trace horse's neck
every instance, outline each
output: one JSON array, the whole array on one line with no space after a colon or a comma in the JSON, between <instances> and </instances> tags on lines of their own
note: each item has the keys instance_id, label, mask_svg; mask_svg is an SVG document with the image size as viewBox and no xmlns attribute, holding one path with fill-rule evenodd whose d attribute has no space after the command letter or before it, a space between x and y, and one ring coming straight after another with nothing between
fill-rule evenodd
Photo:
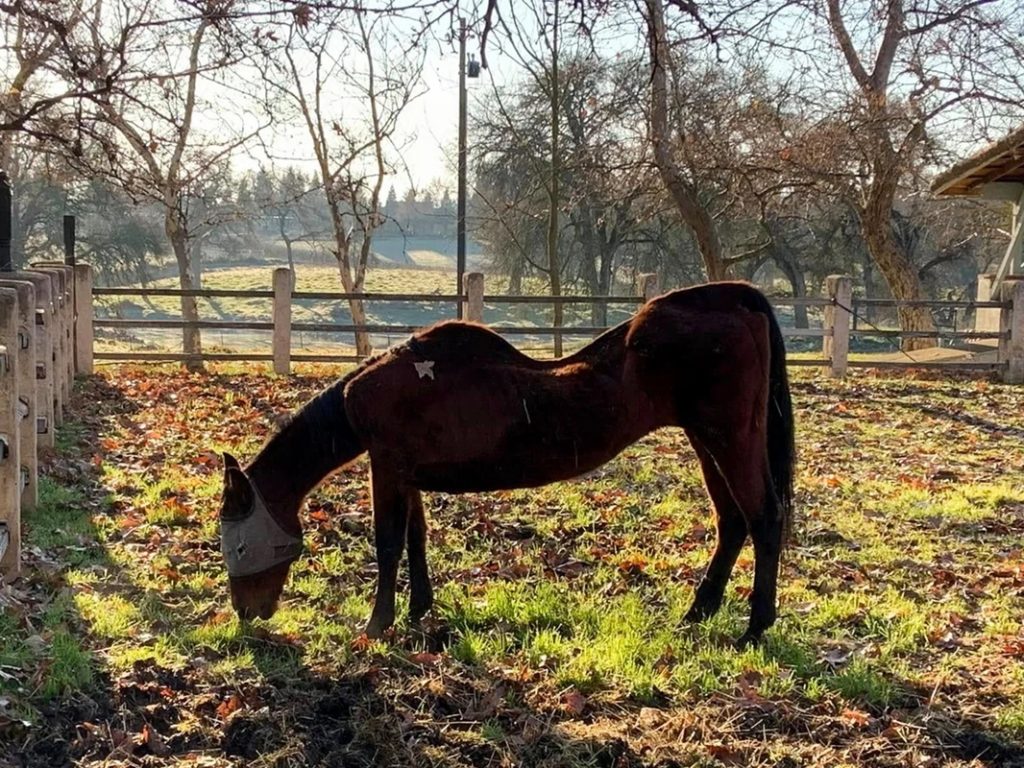
<instances>
[{"instance_id":1,"label":"horse's neck","mask_svg":"<svg viewBox=\"0 0 1024 768\"><path fill-rule=\"evenodd\" d=\"M361 450L345 414L341 385L335 385L322 392L302 408L281 431L271 438L249 467L247 473L267 502L283 508L296 507L329 474L354 458Z\"/></svg>"}]
</instances>

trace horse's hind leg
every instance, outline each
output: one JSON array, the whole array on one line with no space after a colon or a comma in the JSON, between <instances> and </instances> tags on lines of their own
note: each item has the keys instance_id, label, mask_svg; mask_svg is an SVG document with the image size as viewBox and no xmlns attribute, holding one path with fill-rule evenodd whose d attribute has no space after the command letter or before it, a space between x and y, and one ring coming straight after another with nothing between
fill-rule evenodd
<instances>
[{"instance_id":1,"label":"horse's hind leg","mask_svg":"<svg viewBox=\"0 0 1024 768\"><path fill-rule=\"evenodd\" d=\"M691 438L701 459L707 486L715 504L719 523L719 542L704 580L699 588L691 614L696 619L713 612L720 604L729 575L748 531L753 542L755 558L754 586L750 597L751 614L748 629L737 642L741 646L756 642L775 621L777 582L782 540L782 523L770 482L763 448L764 436L755 429L738 429L716 432L729 437L720 440Z\"/></svg>"},{"instance_id":2,"label":"horse's hind leg","mask_svg":"<svg viewBox=\"0 0 1024 768\"><path fill-rule=\"evenodd\" d=\"M736 643L741 647L759 641L763 632L773 625L776 619L777 603L777 587L783 538L783 525L772 487L766 481L766 492L764 502L759 515L749 523L755 554L755 569L753 589L750 600L751 611L750 622L747 630Z\"/></svg>"},{"instance_id":3,"label":"horse's hind leg","mask_svg":"<svg viewBox=\"0 0 1024 768\"><path fill-rule=\"evenodd\" d=\"M410 589L409 617L411 622L417 622L429 611L433 603L433 594L429 576L426 555L426 538L427 528L421 493L417 490L410 490L407 497L408 507L408 523L407 538L409 569Z\"/></svg>"},{"instance_id":4,"label":"horse's hind leg","mask_svg":"<svg viewBox=\"0 0 1024 768\"><path fill-rule=\"evenodd\" d=\"M409 508L407 490L401 486L398 474L387 462L373 456L371 460L371 479L376 552L378 568L378 586L373 609L366 631L367 637L378 638L395 622L395 595L398 569L405 542Z\"/></svg>"},{"instance_id":5,"label":"horse's hind leg","mask_svg":"<svg viewBox=\"0 0 1024 768\"><path fill-rule=\"evenodd\" d=\"M717 540L715 549L704 576L697 588L694 601L685 618L688 621L699 622L715 614L720 608L728 581L747 536L747 524L741 511L729 490L728 483L722 476L711 454L691 435L691 441L700 459L707 489L712 500L716 514Z\"/></svg>"}]
</instances>

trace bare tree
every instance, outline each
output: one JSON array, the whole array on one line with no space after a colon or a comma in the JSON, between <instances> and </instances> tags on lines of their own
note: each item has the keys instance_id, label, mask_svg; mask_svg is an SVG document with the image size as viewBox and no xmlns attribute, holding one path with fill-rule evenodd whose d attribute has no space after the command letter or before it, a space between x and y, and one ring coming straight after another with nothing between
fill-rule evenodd
<instances>
[{"instance_id":1,"label":"bare tree","mask_svg":"<svg viewBox=\"0 0 1024 768\"><path fill-rule=\"evenodd\" d=\"M683 221L691 228L698 245L708 279L714 281L726 279L726 270L719 234L710 212L700 197L698 185L688 177L675 157L669 121L669 99L668 72L672 59L662 0L646 0L647 35L650 59L650 139L654 154L654 160L663 181Z\"/></svg>"},{"instance_id":2,"label":"bare tree","mask_svg":"<svg viewBox=\"0 0 1024 768\"><path fill-rule=\"evenodd\" d=\"M125 2L95 23L95 44L101 47L105 30L113 29L126 63L124 72L108 89L92 99L95 111L85 118L87 133L93 143L81 154L73 153L68 160L83 173L100 175L138 200L154 201L162 208L164 231L175 257L180 286L185 292L197 289L192 238L199 234L194 204L202 200L207 182L223 172L228 159L267 125L247 105L257 101L236 102L231 110L224 108L238 92L238 86L226 88L214 78L240 61L240 36L211 5L208 12L170 21L152 16L158 8ZM198 305L195 296L182 295L183 348L189 369L202 369ZM102 80L105 76L100 68L92 77ZM211 109L214 98L220 109Z\"/></svg>"},{"instance_id":3,"label":"bare tree","mask_svg":"<svg viewBox=\"0 0 1024 768\"><path fill-rule=\"evenodd\" d=\"M922 282L898 232L897 200L923 188L923 171L940 158L942 138L955 145L981 138L990 126L1005 126L1006 115L1024 106L1024 47L1021 43L1021 17L1010 6L986 0L926 1L911 3L906 0L782 0L770 4L761 21L747 23L745 33L766 56L783 56L794 77L794 88L804 103L801 118L786 125L790 140L782 160L822 188L842 196L857 211L865 244L893 297L903 302L897 313L903 330L926 335L903 340L905 350L935 345L934 324L929 309L913 304L925 298Z\"/></svg>"},{"instance_id":4,"label":"bare tree","mask_svg":"<svg viewBox=\"0 0 1024 768\"><path fill-rule=\"evenodd\" d=\"M286 41L271 64L268 81L279 90L279 96L295 108L307 130L316 159L319 178L330 214L335 256L342 285L347 294L362 292L375 232L383 223L381 191L387 175L394 169L386 156L403 112L419 92L423 57L411 51L407 56L385 55L399 46L390 17L357 11L324 11L289 24ZM348 300L354 324L365 325L367 318L362 299ZM357 354L368 355L372 350L367 332L355 333Z\"/></svg>"}]
</instances>

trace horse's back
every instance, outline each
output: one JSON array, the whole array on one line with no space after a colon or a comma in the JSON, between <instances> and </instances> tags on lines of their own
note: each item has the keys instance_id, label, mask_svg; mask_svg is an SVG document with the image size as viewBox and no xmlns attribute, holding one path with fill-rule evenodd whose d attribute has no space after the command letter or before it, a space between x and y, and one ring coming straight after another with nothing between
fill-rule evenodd
<instances>
[{"instance_id":1,"label":"horse's back","mask_svg":"<svg viewBox=\"0 0 1024 768\"><path fill-rule=\"evenodd\" d=\"M482 326L450 320L425 329L393 348L352 377L345 389L346 409L353 424L367 438L393 443L413 433L449 433L453 428L462 433L471 422L476 422L478 432L487 430L488 422L479 417L514 399L520 379L537 368L536 362L524 355L497 334Z\"/></svg>"},{"instance_id":2,"label":"horse's back","mask_svg":"<svg viewBox=\"0 0 1024 768\"><path fill-rule=\"evenodd\" d=\"M757 289L746 283L727 282L701 285L669 292L645 304L632 319L626 337L627 349L648 357L669 353L686 354L691 365L710 352L716 358L728 348L737 353L749 354L752 335L755 339L767 330L771 309L767 301Z\"/></svg>"},{"instance_id":3,"label":"horse's back","mask_svg":"<svg viewBox=\"0 0 1024 768\"><path fill-rule=\"evenodd\" d=\"M432 360L458 360L465 364L471 364L475 361L509 363L527 366L535 362L497 333L484 326L469 322L455 321L443 321L416 333L399 348L406 347L415 355Z\"/></svg>"}]
</instances>

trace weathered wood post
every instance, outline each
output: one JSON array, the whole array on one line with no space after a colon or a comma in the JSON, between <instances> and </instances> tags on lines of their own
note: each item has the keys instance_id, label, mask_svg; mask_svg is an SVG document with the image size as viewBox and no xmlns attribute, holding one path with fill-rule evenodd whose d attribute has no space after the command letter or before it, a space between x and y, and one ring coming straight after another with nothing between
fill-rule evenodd
<instances>
[{"instance_id":1,"label":"weathered wood post","mask_svg":"<svg viewBox=\"0 0 1024 768\"><path fill-rule=\"evenodd\" d=\"M848 365L849 344L852 306L852 278L840 275L831 275L826 278L826 290L831 303L824 308L822 351L825 358L831 360L830 377L841 378L845 376Z\"/></svg>"},{"instance_id":2,"label":"weathered wood post","mask_svg":"<svg viewBox=\"0 0 1024 768\"><path fill-rule=\"evenodd\" d=\"M654 273L642 273L637 276L637 284L638 296L642 296L645 303L660 295L659 286L658 275Z\"/></svg>"},{"instance_id":3,"label":"weathered wood post","mask_svg":"<svg viewBox=\"0 0 1024 768\"><path fill-rule=\"evenodd\" d=\"M17 576L20 566L21 494L21 469L18 423L18 324L18 293L14 288L0 288L0 571L8 578Z\"/></svg>"},{"instance_id":4,"label":"weathered wood post","mask_svg":"<svg viewBox=\"0 0 1024 768\"><path fill-rule=\"evenodd\" d=\"M60 387L59 399L61 406L61 416L57 423L62 423L63 411L70 399L71 387L74 377L73 292L73 269L60 262L41 261L32 263L31 269L46 273L55 277L57 282L57 293L53 302L56 315L54 344L56 380Z\"/></svg>"},{"instance_id":5,"label":"weathered wood post","mask_svg":"<svg viewBox=\"0 0 1024 768\"><path fill-rule=\"evenodd\" d=\"M1012 279L1008 277L1000 287L1000 300L1009 304L1000 310L1000 322L999 329L1003 336L999 339L998 360L1005 363L1004 378L1005 383L1020 384L1024 383L1024 279Z\"/></svg>"},{"instance_id":6,"label":"weathered wood post","mask_svg":"<svg viewBox=\"0 0 1024 768\"><path fill-rule=\"evenodd\" d=\"M483 323L484 300L484 273L473 272L464 275L464 292L467 298L463 317L467 320L472 322Z\"/></svg>"},{"instance_id":7,"label":"weathered wood post","mask_svg":"<svg viewBox=\"0 0 1024 768\"><path fill-rule=\"evenodd\" d=\"M44 324L46 352L45 358L46 366L46 388L51 404L48 415L50 428L49 446L53 444L53 428L63 423L63 389L62 382L63 368L59 363L61 332L59 318L59 303L60 299L59 278L53 273L44 269L37 268L30 270L46 277L49 284L46 304L44 308ZM41 351L37 349L37 359L42 356ZM40 321L37 313L37 326Z\"/></svg>"},{"instance_id":8,"label":"weathered wood post","mask_svg":"<svg viewBox=\"0 0 1024 768\"><path fill-rule=\"evenodd\" d=\"M273 294L273 320L272 343L273 369L276 374L286 375L290 374L291 344L291 298L293 283L292 271L287 267L274 268L272 280Z\"/></svg>"},{"instance_id":9,"label":"weathered wood post","mask_svg":"<svg viewBox=\"0 0 1024 768\"><path fill-rule=\"evenodd\" d=\"M35 350L36 367L35 372L36 386L35 390L37 437L39 447L52 447L54 443L55 422L54 405L54 388L53 341L51 337L52 315L51 293L53 282L49 275L33 271L14 274L35 277L36 301L34 324Z\"/></svg>"},{"instance_id":10,"label":"weathered wood post","mask_svg":"<svg viewBox=\"0 0 1024 768\"><path fill-rule=\"evenodd\" d=\"M49 292L53 282L50 276L37 271L17 271L13 272L0 272L0 284L9 280L12 287L23 282L33 286L34 304L18 308L23 321L22 330L24 336L23 343L29 344L25 365L31 370L21 373L24 378L31 381L31 385L23 388L20 395L31 413L27 427L33 431L39 445L48 445L46 436L49 432L53 422L52 409L52 397L47 387L48 358L44 358L46 339L42 338L49 316Z\"/></svg>"},{"instance_id":11,"label":"weathered wood post","mask_svg":"<svg viewBox=\"0 0 1024 768\"><path fill-rule=\"evenodd\" d=\"M13 355L17 358L17 378L15 387L17 394L18 437L20 460L21 508L23 512L35 509L38 501L38 474L36 422L36 393L34 331L35 309L35 285L27 280L7 280L4 273L0 272L0 287L16 290L18 306L16 348Z\"/></svg>"},{"instance_id":12,"label":"weathered wood post","mask_svg":"<svg viewBox=\"0 0 1024 768\"><path fill-rule=\"evenodd\" d=\"M70 401L75 376L74 343L75 308L74 301L74 271L72 267L67 265L60 265L59 269L62 275L63 287L62 293L63 309L63 338L62 349L63 357L65 394L64 401L66 407Z\"/></svg>"},{"instance_id":13,"label":"weathered wood post","mask_svg":"<svg viewBox=\"0 0 1024 768\"><path fill-rule=\"evenodd\" d=\"M94 340L93 321L94 315L92 291L93 287L93 272L90 264L76 263L74 267L75 340L75 369L78 374L89 375L93 374L93 348Z\"/></svg>"}]
</instances>

